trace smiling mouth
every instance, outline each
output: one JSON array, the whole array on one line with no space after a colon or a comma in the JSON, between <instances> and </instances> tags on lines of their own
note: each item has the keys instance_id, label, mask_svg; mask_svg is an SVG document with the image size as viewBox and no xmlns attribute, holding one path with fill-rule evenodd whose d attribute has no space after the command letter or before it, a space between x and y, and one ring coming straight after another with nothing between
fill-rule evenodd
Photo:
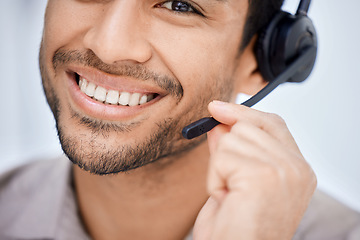
<instances>
[{"instance_id":1,"label":"smiling mouth","mask_svg":"<svg viewBox=\"0 0 360 240\"><path fill-rule=\"evenodd\" d=\"M75 74L75 78L78 85L81 91L82 92L89 97L98 102L106 104L132 107L135 106L143 105L156 99L160 94L154 93L146 93L146 94L138 92L132 92L120 91L112 89L107 89L101 86L99 86L76 73Z\"/></svg>"}]
</instances>

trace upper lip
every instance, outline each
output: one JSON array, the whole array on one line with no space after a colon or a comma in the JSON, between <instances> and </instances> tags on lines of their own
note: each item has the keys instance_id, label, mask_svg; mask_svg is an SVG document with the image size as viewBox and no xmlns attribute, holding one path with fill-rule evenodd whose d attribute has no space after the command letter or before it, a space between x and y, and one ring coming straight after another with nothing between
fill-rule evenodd
<instances>
[{"instance_id":1,"label":"upper lip","mask_svg":"<svg viewBox=\"0 0 360 240\"><path fill-rule=\"evenodd\" d=\"M130 77L126 76L118 76L109 74L98 70L93 68L87 67L71 66L67 72L74 74L76 74L90 82L92 82L97 85L105 88L109 90L116 90L120 92L140 93L145 94L157 94L163 96L167 95L167 92L165 90L154 84L154 82L150 80L143 80Z\"/></svg>"}]
</instances>

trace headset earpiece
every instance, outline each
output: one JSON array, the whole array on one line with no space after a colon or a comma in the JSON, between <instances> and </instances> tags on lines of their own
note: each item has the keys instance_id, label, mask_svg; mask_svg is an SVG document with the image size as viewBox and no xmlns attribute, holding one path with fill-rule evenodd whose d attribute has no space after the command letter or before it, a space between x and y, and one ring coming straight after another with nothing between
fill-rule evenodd
<instances>
[{"instance_id":1,"label":"headset earpiece","mask_svg":"<svg viewBox=\"0 0 360 240\"><path fill-rule=\"evenodd\" d=\"M259 35L255 51L260 71L265 80L270 82L276 78L280 73L284 72L289 65L302 54L303 51L311 47L316 51L317 47L317 39L316 32L311 20L304 14L295 15L282 11L276 14L270 23ZM312 70L316 59L316 54L313 54L314 57L309 61L305 62L294 74L287 82L302 82L308 77Z\"/></svg>"}]
</instances>

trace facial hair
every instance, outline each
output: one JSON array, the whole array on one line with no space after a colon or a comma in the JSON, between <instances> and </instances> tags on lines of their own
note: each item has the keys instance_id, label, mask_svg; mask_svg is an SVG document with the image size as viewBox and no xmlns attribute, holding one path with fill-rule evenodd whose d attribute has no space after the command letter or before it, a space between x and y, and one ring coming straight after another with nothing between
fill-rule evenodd
<instances>
[{"instance_id":1,"label":"facial hair","mask_svg":"<svg viewBox=\"0 0 360 240\"><path fill-rule=\"evenodd\" d=\"M152 163L158 163L159 166L164 166L180 155L192 150L206 139L205 135L190 141L185 139L181 135L181 131L184 126L193 120L197 120L202 115L206 114L206 106L211 98L211 93L205 94L199 100L199 109L190 112L178 119L166 118L156 124L157 128L146 138L131 145L118 142L116 147L108 145L106 141L110 135L119 134L132 131L139 123L125 124L120 122L116 123L107 123L103 121L83 116L61 102L54 88L54 79L51 79L48 69L46 69L46 63L43 43L41 46L39 61L44 91L49 105L53 113L56 123L56 127L61 145L64 152L71 161L83 169L97 175L115 174L121 172L126 172L146 165ZM177 99L178 102L182 99L183 91L181 84L177 79L154 73L147 69L141 65L128 65L114 66L103 63L92 51L88 50L84 52L71 50L63 50L56 51L52 59L52 67L56 75L58 69L68 64L73 63L91 67L107 73L122 76L129 76L144 81L151 81ZM71 133L65 129L68 119L64 119L63 112L66 107L70 109L71 115L71 119L76 121L79 129L87 129L87 134L91 134L91 137L85 138L81 134ZM231 87L218 87L218 96L213 97L223 100L229 100Z\"/></svg>"}]
</instances>

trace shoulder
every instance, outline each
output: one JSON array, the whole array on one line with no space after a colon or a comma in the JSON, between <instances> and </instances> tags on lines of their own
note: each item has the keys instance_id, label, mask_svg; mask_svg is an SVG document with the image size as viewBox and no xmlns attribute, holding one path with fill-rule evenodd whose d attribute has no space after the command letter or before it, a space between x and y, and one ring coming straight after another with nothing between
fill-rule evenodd
<instances>
[{"instance_id":1,"label":"shoulder","mask_svg":"<svg viewBox=\"0 0 360 240\"><path fill-rule=\"evenodd\" d=\"M68 172L70 165L66 159L61 157L54 159L33 161L24 165L17 167L6 172L0 175L0 199L2 204L4 203L3 200L15 197L19 194L23 197L25 197L28 195L32 195L39 189L43 186L48 184L50 180L51 181L55 181L56 176L62 175Z\"/></svg>"},{"instance_id":2,"label":"shoulder","mask_svg":"<svg viewBox=\"0 0 360 240\"><path fill-rule=\"evenodd\" d=\"M294 240L335 240L344 239L351 240L360 239L360 213L359 213L348 207L326 194L320 191L316 191L305 214L296 234L295 235Z\"/></svg>"},{"instance_id":3,"label":"shoulder","mask_svg":"<svg viewBox=\"0 0 360 240\"><path fill-rule=\"evenodd\" d=\"M44 220L49 218L51 214L56 215L55 209L51 209L62 196L68 182L71 164L64 156L56 159L36 161L15 168L0 175L0 233L10 230L17 232L18 223L27 222L36 215ZM49 209L42 217L40 210ZM28 223L24 225L31 226Z\"/></svg>"}]
</instances>

